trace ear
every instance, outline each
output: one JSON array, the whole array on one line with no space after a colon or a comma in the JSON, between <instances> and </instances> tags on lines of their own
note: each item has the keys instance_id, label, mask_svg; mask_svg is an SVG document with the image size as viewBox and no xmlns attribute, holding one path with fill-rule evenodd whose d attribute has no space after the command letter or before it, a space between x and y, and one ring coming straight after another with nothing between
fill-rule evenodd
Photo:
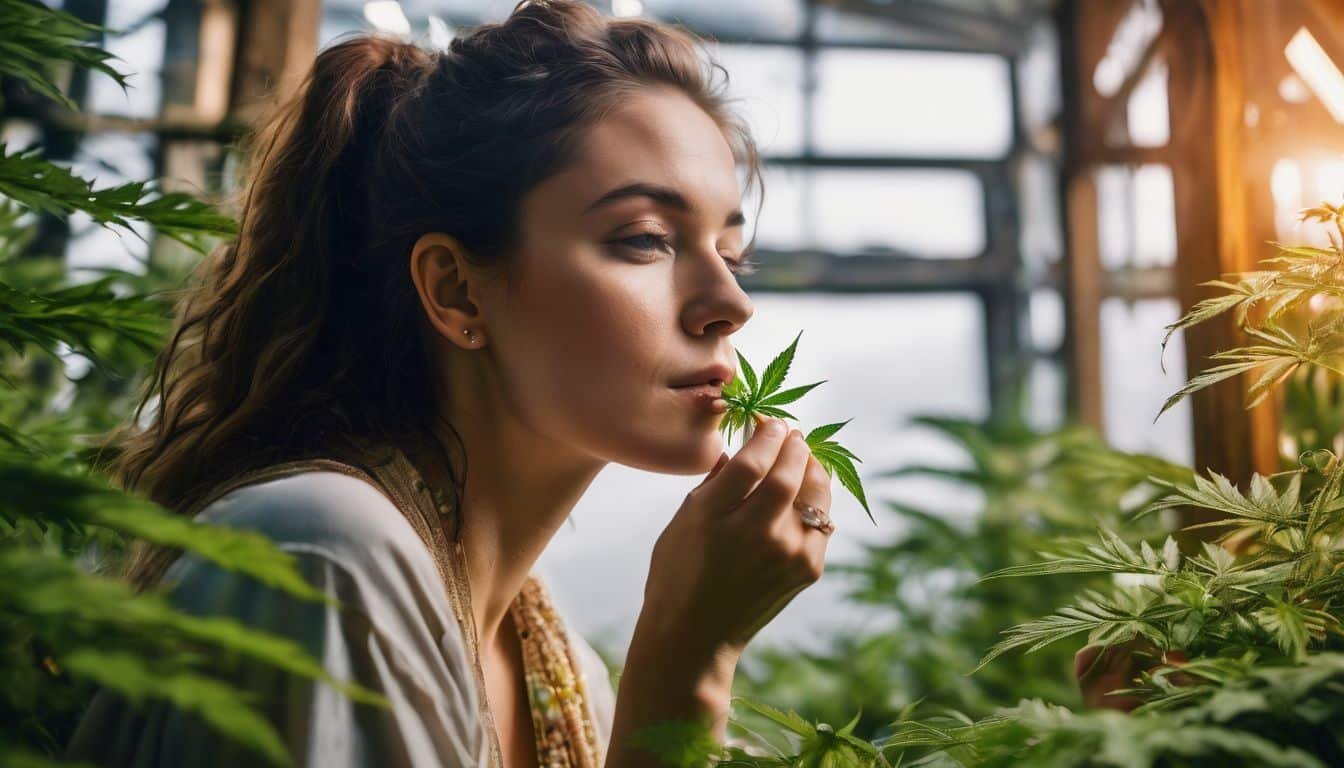
<instances>
[{"instance_id":1,"label":"ear","mask_svg":"<svg viewBox=\"0 0 1344 768\"><path fill-rule=\"evenodd\" d=\"M421 236L412 247L410 257L410 269L413 282L424 312L430 323L441 336L466 349L480 348L484 335L478 307L472 298L474 273L466 262L462 244L453 236L440 232L431 232Z\"/></svg>"}]
</instances>

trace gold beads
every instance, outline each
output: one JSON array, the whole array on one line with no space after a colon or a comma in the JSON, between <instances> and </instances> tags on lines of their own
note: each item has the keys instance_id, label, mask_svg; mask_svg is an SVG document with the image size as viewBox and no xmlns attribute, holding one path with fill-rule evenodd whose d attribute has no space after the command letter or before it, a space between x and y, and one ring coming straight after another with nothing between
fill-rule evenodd
<instances>
[{"instance_id":1,"label":"gold beads","mask_svg":"<svg viewBox=\"0 0 1344 768\"><path fill-rule=\"evenodd\" d=\"M588 697L581 666L567 641L563 623L551 605L548 592L539 580L529 577L519 595L511 605L511 610L522 644L530 707L537 740L537 753L542 765L548 768L599 768L602 761L602 747L598 742L586 703Z\"/></svg>"}]
</instances>

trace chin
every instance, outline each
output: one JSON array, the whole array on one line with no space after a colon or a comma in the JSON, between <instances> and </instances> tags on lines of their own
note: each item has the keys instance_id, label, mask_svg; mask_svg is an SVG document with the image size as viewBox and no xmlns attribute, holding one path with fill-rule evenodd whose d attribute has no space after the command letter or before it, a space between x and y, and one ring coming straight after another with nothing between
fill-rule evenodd
<instances>
[{"instance_id":1,"label":"chin","mask_svg":"<svg viewBox=\"0 0 1344 768\"><path fill-rule=\"evenodd\" d=\"M618 462L634 468L663 474L684 475L703 475L711 470L727 447L720 432L716 429L698 435L691 441L672 442L664 440L639 451L637 456L626 457Z\"/></svg>"}]
</instances>

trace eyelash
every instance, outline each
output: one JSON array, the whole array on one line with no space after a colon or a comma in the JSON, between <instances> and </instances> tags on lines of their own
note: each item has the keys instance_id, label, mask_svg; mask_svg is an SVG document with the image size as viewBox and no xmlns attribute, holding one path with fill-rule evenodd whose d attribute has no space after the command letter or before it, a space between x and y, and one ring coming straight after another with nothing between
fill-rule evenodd
<instances>
[{"instance_id":1,"label":"eyelash","mask_svg":"<svg viewBox=\"0 0 1344 768\"><path fill-rule=\"evenodd\" d=\"M749 250L743 253L737 261L725 259L729 266L729 271L736 275L749 275L755 273L759 264L752 256L754 252ZM646 239L655 241L666 248L670 248L670 242L663 236L651 233L646 233L618 240L622 243L630 243L636 241L646 241ZM636 250L648 250L650 249L636 247Z\"/></svg>"}]
</instances>

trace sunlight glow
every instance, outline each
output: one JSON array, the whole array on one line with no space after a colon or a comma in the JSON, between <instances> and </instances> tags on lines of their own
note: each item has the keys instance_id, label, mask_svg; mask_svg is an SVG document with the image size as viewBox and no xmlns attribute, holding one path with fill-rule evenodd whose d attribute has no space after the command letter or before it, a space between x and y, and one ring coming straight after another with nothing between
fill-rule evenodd
<instances>
[{"instance_id":1,"label":"sunlight glow","mask_svg":"<svg viewBox=\"0 0 1344 768\"><path fill-rule=\"evenodd\" d=\"M395 0L375 0L364 4L363 13L366 20L375 27L381 30L405 36L409 36L411 32L411 25L400 4Z\"/></svg>"},{"instance_id":2,"label":"sunlight glow","mask_svg":"<svg viewBox=\"0 0 1344 768\"><path fill-rule=\"evenodd\" d=\"M1285 48L1285 55L1297 73L1330 113L1337 122L1344 123L1344 74L1304 26L1293 37Z\"/></svg>"}]
</instances>

